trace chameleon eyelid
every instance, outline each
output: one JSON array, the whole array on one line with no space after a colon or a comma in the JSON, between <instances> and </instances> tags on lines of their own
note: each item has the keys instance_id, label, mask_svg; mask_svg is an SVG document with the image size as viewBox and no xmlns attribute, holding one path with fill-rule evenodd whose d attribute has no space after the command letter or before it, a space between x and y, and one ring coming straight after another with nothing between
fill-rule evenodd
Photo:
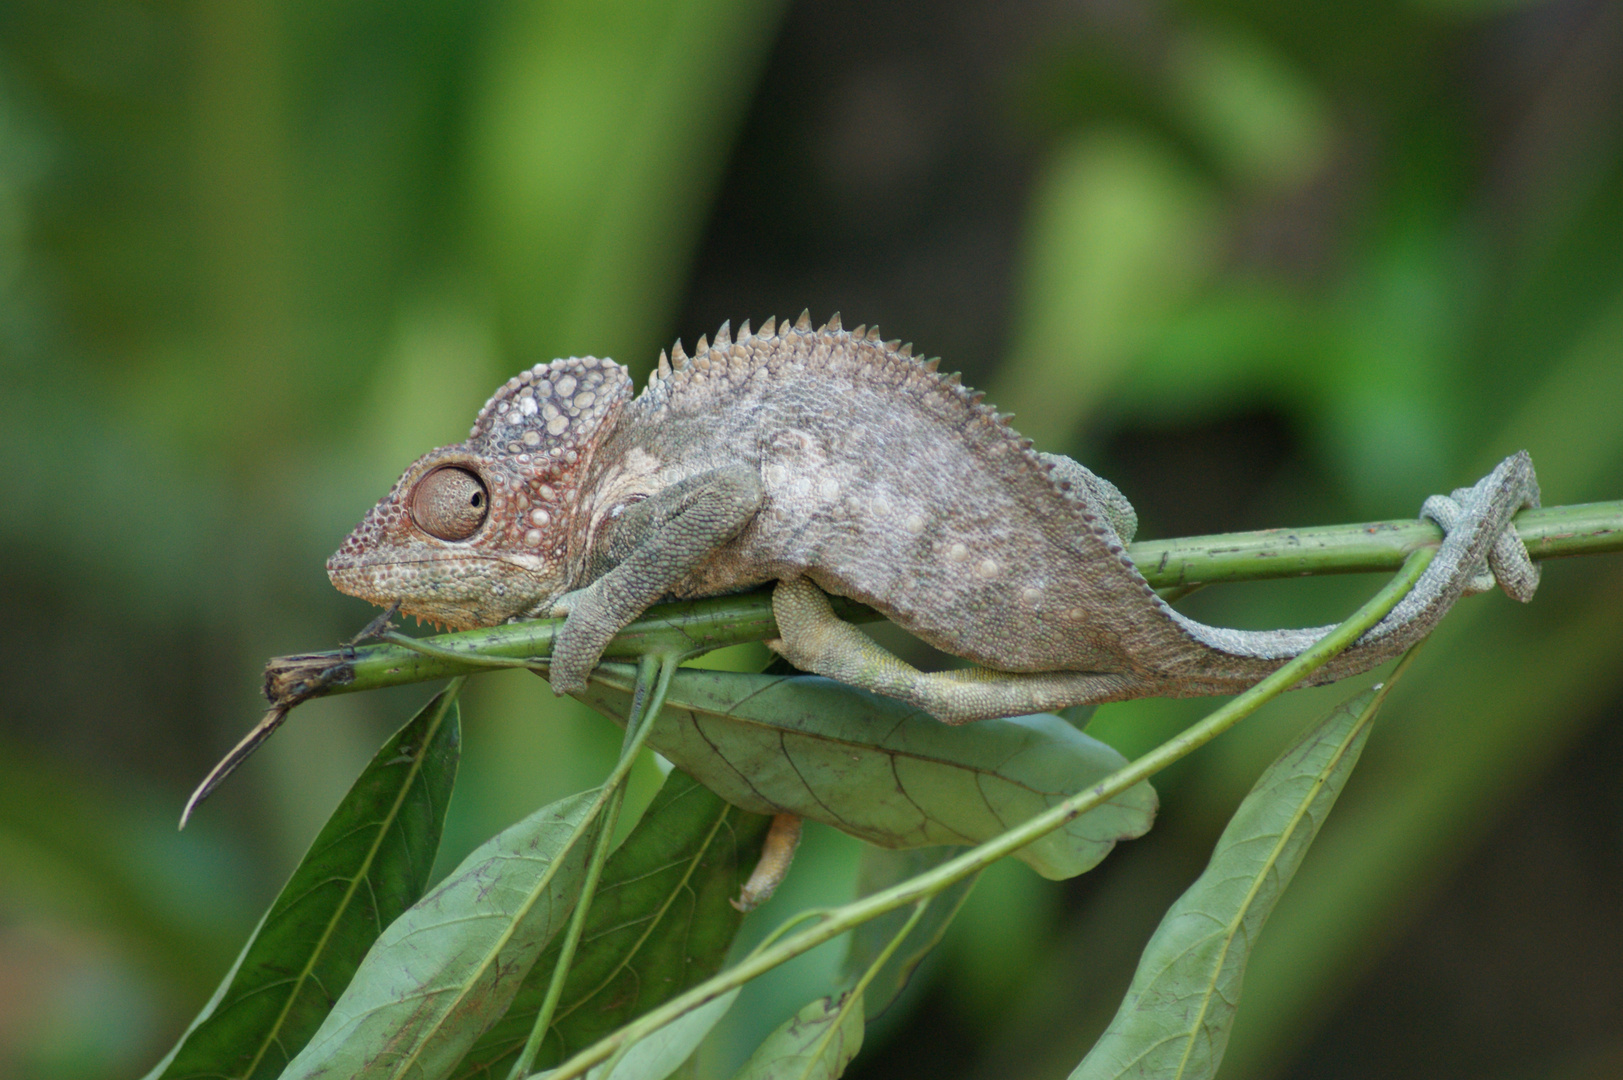
<instances>
[{"instance_id":1,"label":"chameleon eyelid","mask_svg":"<svg viewBox=\"0 0 1623 1080\"><path fill-rule=\"evenodd\" d=\"M410 513L416 526L430 536L443 541L458 542L470 539L478 532L488 519L490 501L486 485L474 471L458 465L444 465L430 471L414 485L409 498Z\"/></svg>"}]
</instances>

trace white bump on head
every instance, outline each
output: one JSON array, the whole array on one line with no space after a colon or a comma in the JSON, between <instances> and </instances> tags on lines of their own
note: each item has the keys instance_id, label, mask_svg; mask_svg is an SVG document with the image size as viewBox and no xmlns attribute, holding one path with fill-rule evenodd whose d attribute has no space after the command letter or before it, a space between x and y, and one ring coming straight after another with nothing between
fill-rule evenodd
<instances>
[{"instance_id":1,"label":"white bump on head","mask_svg":"<svg viewBox=\"0 0 1623 1080\"><path fill-rule=\"evenodd\" d=\"M976 572L978 576L984 579L991 579L997 577L999 570L999 565L994 559L986 558L979 563L976 568Z\"/></svg>"},{"instance_id":2,"label":"white bump on head","mask_svg":"<svg viewBox=\"0 0 1623 1080\"><path fill-rule=\"evenodd\" d=\"M548 420L547 427L548 434L555 436L562 434L569 427L569 421L567 417L560 415Z\"/></svg>"},{"instance_id":3,"label":"white bump on head","mask_svg":"<svg viewBox=\"0 0 1623 1080\"><path fill-rule=\"evenodd\" d=\"M946 554L948 560L955 563L961 563L967 560L969 552L966 546L961 543L954 543L949 548Z\"/></svg>"},{"instance_id":4,"label":"white bump on head","mask_svg":"<svg viewBox=\"0 0 1623 1080\"><path fill-rule=\"evenodd\" d=\"M549 485L543 484L539 487L538 492L542 498L548 501L552 501L556 496L554 489Z\"/></svg>"},{"instance_id":5,"label":"white bump on head","mask_svg":"<svg viewBox=\"0 0 1623 1080\"><path fill-rule=\"evenodd\" d=\"M555 386L556 392L560 397L569 398L573 393L577 384L575 376L566 374L557 380Z\"/></svg>"},{"instance_id":6,"label":"white bump on head","mask_svg":"<svg viewBox=\"0 0 1623 1080\"><path fill-rule=\"evenodd\" d=\"M589 391L580 394L575 397L573 403L576 408L584 410L590 407L596 401L596 395Z\"/></svg>"},{"instance_id":7,"label":"white bump on head","mask_svg":"<svg viewBox=\"0 0 1623 1080\"><path fill-rule=\"evenodd\" d=\"M543 528L550 523L550 515L545 509L537 508L530 511L530 517L533 524L539 528Z\"/></svg>"},{"instance_id":8,"label":"white bump on head","mask_svg":"<svg viewBox=\"0 0 1623 1080\"><path fill-rule=\"evenodd\" d=\"M818 484L818 497L824 501L833 501L839 495L839 484L833 477L825 477Z\"/></svg>"},{"instance_id":9,"label":"white bump on head","mask_svg":"<svg viewBox=\"0 0 1623 1080\"><path fill-rule=\"evenodd\" d=\"M513 442L508 444L507 448L509 453L516 454L522 451L523 447L519 442Z\"/></svg>"},{"instance_id":10,"label":"white bump on head","mask_svg":"<svg viewBox=\"0 0 1623 1080\"><path fill-rule=\"evenodd\" d=\"M538 410L537 403L533 397L526 397L519 400L519 411L525 416L532 416L536 414Z\"/></svg>"},{"instance_id":11,"label":"white bump on head","mask_svg":"<svg viewBox=\"0 0 1623 1080\"><path fill-rule=\"evenodd\" d=\"M926 524L925 520L920 514L911 514L904 521L904 527L908 532L916 535L920 534L924 531Z\"/></svg>"},{"instance_id":12,"label":"white bump on head","mask_svg":"<svg viewBox=\"0 0 1623 1080\"><path fill-rule=\"evenodd\" d=\"M1031 606L1036 606L1042 598L1042 593L1040 589L1029 586L1022 590L1021 595L1021 600L1025 603Z\"/></svg>"},{"instance_id":13,"label":"white bump on head","mask_svg":"<svg viewBox=\"0 0 1623 1080\"><path fill-rule=\"evenodd\" d=\"M889 504L882 495L878 495L871 499L868 505L868 510L871 515L876 518L883 518L888 516L891 512L891 508Z\"/></svg>"},{"instance_id":14,"label":"white bump on head","mask_svg":"<svg viewBox=\"0 0 1623 1080\"><path fill-rule=\"evenodd\" d=\"M523 443L529 446L535 446L539 444L542 439L538 431L530 430L525 433L522 439Z\"/></svg>"},{"instance_id":15,"label":"white bump on head","mask_svg":"<svg viewBox=\"0 0 1623 1080\"><path fill-rule=\"evenodd\" d=\"M1085 615L1084 609L1080 607L1073 607L1066 612L1067 618L1073 621L1082 621Z\"/></svg>"},{"instance_id":16,"label":"white bump on head","mask_svg":"<svg viewBox=\"0 0 1623 1080\"><path fill-rule=\"evenodd\" d=\"M531 529L525 534L524 541L527 546L532 547L539 547L543 539L543 533L538 529Z\"/></svg>"},{"instance_id":17,"label":"white bump on head","mask_svg":"<svg viewBox=\"0 0 1623 1080\"><path fill-rule=\"evenodd\" d=\"M770 464L764 471L764 477L768 484L774 486L782 485L787 480L788 474L786 467L780 464Z\"/></svg>"}]
</instances>

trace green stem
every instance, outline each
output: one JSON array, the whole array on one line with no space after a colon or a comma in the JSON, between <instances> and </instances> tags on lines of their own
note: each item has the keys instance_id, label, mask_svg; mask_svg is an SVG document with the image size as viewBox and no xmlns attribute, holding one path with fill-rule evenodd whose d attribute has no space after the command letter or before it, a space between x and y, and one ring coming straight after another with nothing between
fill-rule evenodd
<instances>
[{"instance_id":1,"label":"green stem","mask_svg":"<svg viewBox=\"0 0 1623 1080\"><path fill-rule=\"evenodd\" d=\"M835 909L825 908L809 908L801 911L785 920L756 945L749 955L753 956L765 950L794 927L803 922L828 918Z\"/></svg>"},{"instance_id":2,"label":"green stem","mask_svg":"<svg viewBox=\"0 0 1623 1080\"><path fill-rule=\"evenodd\" d=\"M476 668L501 669L515 668L539 671L545 673L550 667L550 657L514 657L462 651L435 644L431 639L419 639L391 630L377 635L378 640L395 645L420 655L450 662L459 666L466 665Z\"/></svg>"},{"instance_id":3,"label":"green stem","mask_svg":"<svg viewBox=\"0 0 1623 1080\"><path fill-rule=\"evenodd\" d=\"M1196 724L1095 784L1006 832L933 869L890 888L830 911L823 920L767 949L756 951L734 966L646 1014L570 1058L549 1075L549 1080L569 1080L685 1013L834 938L865 921L932 896L948 886L979 871L1144 780L1213 739L1332 659L1383 617L1412 588L1435 552L1424 548L1410 555L1398 573L1379 593L1333 631L1265 679L1216 710Z\"/></svg>"},{"instance_id":4,"label":"green stem","mask_svg":"<svg viewBox=\"0 0 1623 1080\"><path fill-rule=\"evenodd\" d=\"M1132 544L1128 552L1153 586L1187 591L1204 584L1318 574L1393 571L1416 551L1434 549L1442 537L1437 525L1412 520L1232 534ZM266 666L266 694L285 707L315 697L474 673L492 666L539 666L536 658L550 655L558 620L539 620L419 639L392 636L387 644L276 658ZM632 658L652 652L690 657L719 647L777 637L769 591L762 591L655 606L619 633L606 650L604 658ZM1522 511L1513 523L1534 559L1623 551L1623 501ZM880 615L849 600L836 600L836 611L848 621L872 621Z\"/></svg>"},{"instance_id":5,"label":"green stem","mask_svg":"<svg viewBox=\"0 0 1623 1080\"><path fill-rule=\"evenodd\" d=\"M806 1055L807 1063L800 1076L800 1080L806 1080L814 1066L820 1061L830 1040L843 1024L847 1013L861 1002L863 993L882 967L893 955L920 920L934 897L927 896L914 903L914 909L901 927L865 971L857 983L845 997L834 1020L829 1024L810 1053Z\"/></svg>"},{"instance_id":6,"label":"green stem","mask_svg":"<svg viewBox=\"0 0 1623 1080\"><path fill-rule=\"evenodd\" d=\"M1296 529L1277 529L1129 544L1128 552L1153 587L1162 588L1322 574L1393 571L1414 551L1440 544L1442 533L1436 524L1418 519ZM1623 501L1524 510L1512 522L1533 560L1623 551L1623 505Z\"/></svg>"},{"instance_id":7,"label":"green stem","mask_svg":"<svg viewBox=\"0 0 1623 1080\"><path fill-rule=\"evenodd\" d=\"M528 1038L509 1074L509 1080L520 1080L532 1071L535 1059L557 1008L584 929L584 924L606 861L624 798L626 776L652 729L678 663L677 658L648 655L641 660L620 758L605 787L610 796L576 904L569 923L543 1000Z\"/></svg>"}]
</instances>

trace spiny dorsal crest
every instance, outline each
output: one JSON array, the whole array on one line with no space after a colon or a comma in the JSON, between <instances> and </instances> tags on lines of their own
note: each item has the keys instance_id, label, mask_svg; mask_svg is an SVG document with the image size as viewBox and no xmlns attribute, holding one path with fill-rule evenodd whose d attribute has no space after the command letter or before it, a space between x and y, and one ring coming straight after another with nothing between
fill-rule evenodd
<instances>
[{"instance_id":1,"label":"spiny dorsal crest","mask_svg":"<svg viewBox=\"0 0 1623 1080\"><path fill-rule=\"evenodd\" d=\"M667 401L688 378L701 378L712 373L744 375L756 350L773 350L776 342L791 362L816 364L829 355L821 347L826 345L840 350L864 347L847 356L867 362L877 372L896 362L930 377L935 390L965 405L977 421L1002 430L1023 451L1031 446L1009 427L1007 414L1000 415L982 403L984 393L963 386L961 373L939 374L940 358L914 358L912 344L882 340L879 328L862 325L845 332L839 313L834 313L824 325L814 329L807 310L792 324L768 317L757 332L751 333L748 322L743 323L735 341L729 320L723 323L712 339L701 335L691 356L685 352L679 339L668 354L662 351L650 389L657 401ZM671 376L686 372L685 376L672 382ZM804 351L809 343L814 351Z\"/></svg>"},{"instance_id":2,"label":"spiny dorsal crest","mask_svg":"<svg viewBox=\"0 0 1623 1080\"><path fill-rule=\"evenodd\" d=\"M584 448L596 438L603 423L631 396L632 384L627 369L611 360L586 357L555 360L548 364L538 364L508 380L481 409L469 437L469 447L490 456L529 455L573 463Z\"/></svg>"},{"instance_id":3,"label":"spiny dorsal crest","mask_svg":"<svg viewBox=\"0 0 1623 1080\"><path fill-rule=\"evenodd\" d=\"M856 360L858 370L867 369L881 382L907 387L907 393L922 394L966 411L970 427L984 434L984 452L990 456L1012 451L1031 467L1031 475L1085 507L1086 500L1053 474L1051 466L1034 452L1033 444L1010 425L1012 414L1000 413L983 402L984 393L964 386L961 373L940 374L940 358L914 357L913 344L882 340L878 327L860 326L847 333L837 312L823 326L814 329L808 310L792 323L768 317L753 335L745 321L734 341L728 320L717 331L713 341L701 336L691 357L677 340L668 355L662 352L656 373L649 386L650 403L658 410L688 394L714 374L722 376L720 386L738 385L746 378L759 377L781 365L818 367L836 353L846 365ZM894 378L899 364L908 372L901 380ZM700 392L707 401L715 389Z\"/></svg>"},{"instance_id":4,"label":"spiny dorsal crest","mask_svg":"<svg viewBox=\"0 0 1623 1080\"><path fill-rule=\"evenodd\" d=\"M735 340L729 320L725 320L712 339L701 334L691 355L686 352L679 338L668 352L661 352L651 385L665 384L673 374L691 370L708 373L720 355L722 363L729 357L738 358L746 355L745 349L769 347L774 340L790 345L795 338L878 346L877 355L902 360L925 373L936 374L941 358L914 358L912 343L882 339L878 326L860 325L848 332L844 330L840 314L835 312L823 326L814 328L807 309L792 324L769 316L753 334L748 321L743 322ZM979 404L983 395L962 386L960 374L937 376L937 386L973 406ZM662 386L657 393L664 395L668 391Z\"/></svg>"}]
</instances>

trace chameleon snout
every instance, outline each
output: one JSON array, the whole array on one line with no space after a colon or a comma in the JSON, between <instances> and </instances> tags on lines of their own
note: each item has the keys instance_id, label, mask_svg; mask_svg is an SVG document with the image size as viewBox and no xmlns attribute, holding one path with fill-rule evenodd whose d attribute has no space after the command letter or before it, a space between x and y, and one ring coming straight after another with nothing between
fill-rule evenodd
<instances>
[{"instance_id":1,"label":"chameleon snout","mask_svg":"<svg viewBox=\"0 0 1623 1080\"><path fill-rule=\"evenodd\" d=\"M399 602L401 612L456 629L496 625L532 607L539 586L535 574L501 559L438 555L401 559L382 559L347 550L348 544L326 562L329 579L337 590L384 607Z\"/></svg>"}]
</instances>

